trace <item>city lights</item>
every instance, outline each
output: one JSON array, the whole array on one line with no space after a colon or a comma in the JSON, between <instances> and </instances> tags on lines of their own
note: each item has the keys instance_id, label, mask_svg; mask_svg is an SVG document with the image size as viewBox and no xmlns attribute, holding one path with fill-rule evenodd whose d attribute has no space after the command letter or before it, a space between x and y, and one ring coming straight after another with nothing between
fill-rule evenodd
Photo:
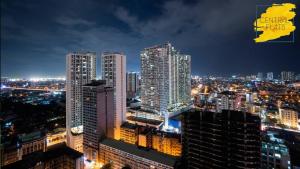
<instances>
[{"instance_id":1,"label":"city lights","mask_svg":"<svg viewBox=\"0 0 300 169\"><path fill-rule=\"evenodd\" d=\"M236 169L300 169L300 94L299 5L294 1L281 3L273 1L233 0L222 1L210 0L122 1L93 0L77 1L70 0L58 1L25 1L1 0L1 30L0 137L0 169ZM290 29L282 32L261 29L275 22L286 23Z\"/></svg>"}]
</instances>

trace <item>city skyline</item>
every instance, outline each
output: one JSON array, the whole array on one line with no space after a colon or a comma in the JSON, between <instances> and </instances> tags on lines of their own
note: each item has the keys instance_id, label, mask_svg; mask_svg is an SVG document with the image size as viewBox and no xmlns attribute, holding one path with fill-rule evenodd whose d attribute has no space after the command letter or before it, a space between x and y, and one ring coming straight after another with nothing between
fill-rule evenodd
<instances>
[{"instance_id":1,"label":"city skyline","mask_svg":"<svg viewBox=\"0 0 300 169\"><path fill-rule=\"evenodd\" d=\"M24 1L2 0L1 5L1 18L0 149L0 168L7 169L25 168L68 169L225 169L235 168L246 169L272 168L277 169L293 169L300 168L300 84L299 15L300 1L292 0L228 0L224 1L208 0L88 0L40 1L28 0Z\"/></svg>"},{"instance_id":2,"label":"city skyline","mask_svg":"<svg viewBox=\"0 0 300 169\"><path fill-rule=\"evenodd\" d=\"M182 52L193 56L192 68L192 74L203 75L209 75L252 74L259 72L273 72L278 75L280 71L292 71L299 73L300 60L298 47L299 43L298 28L295 32L295 43L275 43L255 44L253 40L255 33L253 29L253 22L255 18L255 6L259 3L252 1L240 2L236 0L218 3L217 12L213 13L214 2L206 1L174 1L139 2L137 1L125 2L120 1L106 2L89 1L83 4L78 1L71 3L67 1L58 4L57 2L39 3L3 1L1 7L1 59L1 75L12 77L27 77L64 76L65 64L64 57L68 52L82 50L95 51L98 57L103 51L122 51L128 58L127 71L140 71L139 53L146 47L167 42L171 43ZM260 4L270 4L276 1L259 1ZM298 5L300 2L290 1ZM100 74L100 69L97 69L97 74ZM238 11L240 16L235 16ZM295 8L298 14L299 8ZM295 20L299 20L297 14ZM296 27L300 24L295 22ZM223 17L225 11L227 16Z\"/></svg>"}]
</instances>

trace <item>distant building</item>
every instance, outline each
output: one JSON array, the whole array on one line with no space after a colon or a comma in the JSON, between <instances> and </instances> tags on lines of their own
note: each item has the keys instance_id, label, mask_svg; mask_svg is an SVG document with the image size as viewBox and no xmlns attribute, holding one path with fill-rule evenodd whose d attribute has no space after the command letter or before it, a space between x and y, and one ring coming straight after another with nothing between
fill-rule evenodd
<instances>
[{"instance_id":1,"label":"distant building","mask_svg":"<svg viewBox=\"0 0 300 169\"><path fill-rule=\"evenodd\" d=\"M234 92L229 91L225 91L225 92L220 93L217 99L217 112L222 112L222 110L239 110L241 102L241 98L237 96Z\"/></svg>"},{"instance_id":2,"label":"distant building","mask_svg":"<svg viewBox=\"0 0 300 169\"><path fill-rule=\"evenodd\" d=\"M145 149L139 148L137 146L120 141L115 140L111 139L104 139L100 144L100 162L103 164L111 164L112 168L116 168L120 169L123 167L127 166L133 169L169 169L173 169L175 164L176 159L174 157L154 151Z\"/></svg>"},{"instance_id":3,"label":"distant building","mask_svg":"<svg viewBox=\"0 0 300 169\"><path fill-rule=\"evenodd\" d=\"M82 142L83 140L82 131L83 133L82 109L83 111L82 102L82 86L86 84L91 82L92 80L96 79L96 54L93 52L75 52L67 54L66 59L66 72L67 76L66 81L66 121L67 141L67 145L72 148L81 152L83 152Z\"/></svg>"},{"instance_id":4,"label":"distant building","mask_svg":"<svg viewBox=\"0 0 300 169\"><path fill-rule=\"evenodd\" d=\"M66 146L65 143L61 143L50 147L48 149L46 152L37 152L30 154L26 156L21 160L5 166L4 165L2 169L34 169L56 169L60 168L69 169L83 169L84 167L83 154Z\"/></svg>"},{"instance_id":5,"label":"distant building","mask_svg":"<svg viewBox=\"0 0 300 169\"><path fill-rule=\"evenodd\" d=\"M135 98L138 94L139 84L138 73L136 72L127 72L126 75L126 84L127 98Z\"/></svg>"},{"instance_id":6,"label":"distant building","mask_svg":"<svg viewBox=\"0 0 300 169\"><path fill-rule=\"evenodd\" d=\"M288 127L298 129L298 112L296 110L288 108L281 108L280 107L279 112L280 123Z\"/></svg>"},{"instance_id":7,"label":"distant building","mask_svg":"<svg viewBox=\"0 0 300 169\"><path fill-rule=\"evenodd\" d=\"M260 71L257 75L257 80L261 81L264 80L263 73L261 72Z\"/></svg>"},{"instance_id":8,"label":"distant building","mask_svg":"<svg viewBox=\"0 0 300 169\"><path fill-rule=\"evenodd\" d=\"M141 91L142 109L156 113L162 115L167 112L177 111L182 106L186 106L190 104L191 98L191 56L181 54L175 50L169 42L165 44L146 48L141 52Z\"/></svg>"},{"instance_id":9,"label":"distant building","mask_svg":"<svg viewBox=\"0 0 300 169\"><path fill-rule=\"evenodd\" d=\"M98 161L98 157L99 143L100 139L105 137L114 138L114 132L113 130L115 125L114 122L114 98L113 93L114 91L112 87L106 87L106 83L105 80L99 80L97 81L93 81L90 83L83 86L83 143L84 153L87 159L94 161Z\"/></svg>"},{"instance_id":10,"label":"distant building","mask_svg":"<svg viewBox=\"0 0 300 169\"><path fill-rule=\"evenodd\" d=\"M281 74L281 80L284 81L291 81L295 80L294 73L295 72L287 71L282 71Z\"/></svg>"},{"instance_id":11,"label":"distant building","mask_svg":"<svg viewBox=\"0 0 300 169\"><path fill-rule=\"evenodd\" d=\"M207 112L203 111L194 110L184 113L182 121L183 143L183 159L185 164L185 168L201 168L205 169L212 168L216 169L227 168L256 169L260 167L261 140L260 133L260 118L257 116L249 113L238 111L224 110L220 113L216 112Z\"/></svg>"},{"instance_id":12,"label":"distant building","mask_svg":"<svg viewBox=\"0 0 300 169\"><path fill-rule=\"evenodd\" d=\"M299 74L295 76L295 80L300 81L300 74Z\"/></svg>"},{"instance_id":13,"label":"distant building","mask_svg":"<svg viewBox=\"0 0 300 169\"><path fill-rule=\"evenodd\" d=\"M276 137L277 133L269 131L266 132L263 138L262 145L262 156L261 162L262 160L262 164L261 168L271 168L290 169L291 167L289 151L288 147L284 144L284 140Z\"/></svg>"},{"instance_id":14,"label":"distant building","mask_svg":"<svg viewBox=\"0 0 300 169\"><path fill-rule=\"evenodd\" d=\"M124 54L120 53L108 52L104 52L101 56L102 80L106 80L106 84L114 88L114 138L116 139L120 139L120 127L125 120L126 122L126 57Z\"/></svg>"},{"instance_id":15,"label":"distant building","mask_svg":"<svg viewBox=\"0 0 300 169\"><path fill-rule=\"evenodd\" d=\"M273 74L273 72L268 72L267 75L267 79L268 81L272 81L274 77Z\"/></svg>"}]
</instances>

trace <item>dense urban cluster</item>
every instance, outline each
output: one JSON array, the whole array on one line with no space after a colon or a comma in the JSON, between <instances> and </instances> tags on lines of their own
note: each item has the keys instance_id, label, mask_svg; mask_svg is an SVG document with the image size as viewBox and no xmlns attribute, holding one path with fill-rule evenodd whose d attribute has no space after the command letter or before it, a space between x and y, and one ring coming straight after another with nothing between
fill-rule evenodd
<instances>
[{"instance_id":1,"label":"dense urban cluster","mask_svg":"<svg viewBox=\"0 0 300 169\"><path fill-rule=\"evenodd\" d=\"M43 78L21 79L1 78L1 106L0 117L1 125L0 164L4 169L15 168L89 168L138 169L172 169L199 168L203 169L234 168L248 169L267 168L294 169L300 167L300 76L290 71L282 71L276 78L273 72L264 73L260 72L256 75L232 75L231 77L191 76L191 68L192 56L180 53L169 42L143 49L140 54L140 72L128 72L126 66L126 57L124 53L116 52L103 52L100 57L101 66L97 68L97 53L82 51L67 53L66 58L66 78ZM101 77L96 76L97 69L101 69Z\"/></svg>"}]
</instances>

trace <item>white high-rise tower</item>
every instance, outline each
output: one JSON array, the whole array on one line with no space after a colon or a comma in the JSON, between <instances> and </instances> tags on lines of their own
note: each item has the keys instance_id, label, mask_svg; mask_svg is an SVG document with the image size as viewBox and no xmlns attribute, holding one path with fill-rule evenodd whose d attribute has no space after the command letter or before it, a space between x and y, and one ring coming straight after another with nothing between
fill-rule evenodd
<instances>
[{"instance_id":1,"label":"white high-rise tower","mask_svg":"<svg viewBox=\"0 0 300 169\"><path fill-rule=\"evenodd\" d=\"M111 52L103 52L101 58L101 62L102 76L103 80L106 80L106 84L114 88L114 107L115 111L114 120L114 138L116 139L120 139L120 127L125 120L126 122L126 57L125 55L121 53Z\"/></svg>"},{"instance_id":2,"label":"white high-rise tower","mask_svg":"<svg viewBox=\"0 0 300 169\"><path fill-rule=\"evenodd\" d=\"M75 52L67 54L66 59L66 72L67 76L66 83L66 119L67 141L67 145L72 148L81 152L83 152L83 146L82 142L83 140L82 136L83 128L83 117L82 119L83 111L82 103L83 101L82 90L82 86L89 83L96 78L96 54L93 52Z\"/></svg>"}]
</instances>

